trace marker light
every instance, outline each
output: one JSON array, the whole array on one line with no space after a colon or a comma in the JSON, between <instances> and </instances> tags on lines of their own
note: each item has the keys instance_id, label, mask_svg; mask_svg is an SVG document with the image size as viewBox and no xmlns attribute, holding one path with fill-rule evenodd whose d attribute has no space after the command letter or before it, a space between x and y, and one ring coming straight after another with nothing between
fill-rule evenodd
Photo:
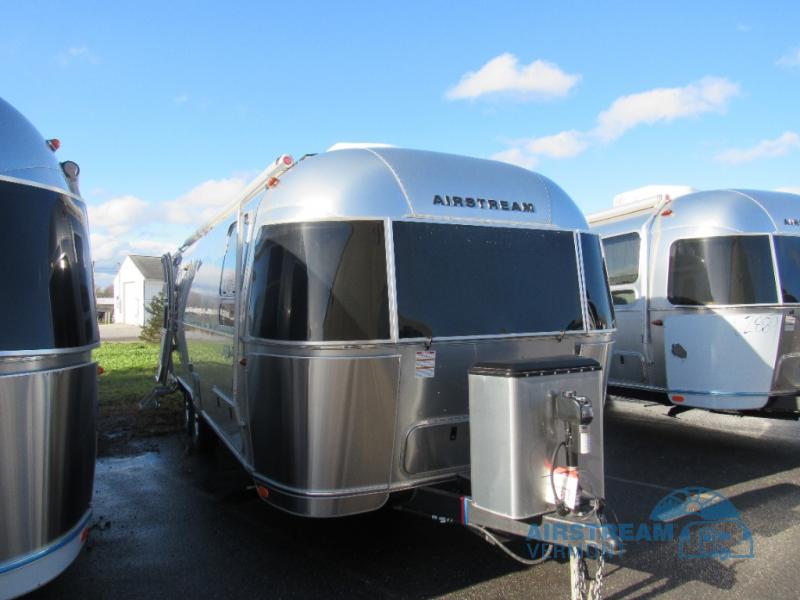
<instances>
[{"instance_id":1,"label":"marker light","mask_svg":"<svg viewBox=\"0 0 800 600\"><path fill-rule=\"evenodd\" d=\"M660 214L663 216L669 216L673 214L673 211L670 209L666 209Z\"/></svg>"},{"instance_id":2,"label":"marker light","mask_svg":"<svg viewBox=\"0 0 800 600\"><path fill-rule=\"evenodd\" d=\"M57 151L60 147L61 144L59 139L54 138L52 139L45 140L48 146L53 152Z\"/></svg>"},{"instance_id":3,"label":"marker light","mask_svg":"<svg viewBox=\"0 0 800 600\"><path fill-rule=\"evenodd\" d=\"M276 187L278 184L280 180L276 177L273 176L268 179L267 183L267 187L272 188Z\"/></svg>"},{"instance_id":4,"label":"marker light","mask_svg":"<svg viewBox=\"0 0 800 600\"><path fill-rule=\"evenodd\" d=\"M684 397L681 395L673 395L672 397L672 401L676 403L683 403L684 401Z\"/></svg>"},{"instance_id":5,"label":"marker light","mask_svg":"<svg viewBox=\"0 0 800 600\"><path fill-rule=\"evenodd\" d=\"M293 160L291 156L289 155L283 155L282 160L285 165L289 166L293 164Z\"/></svg>"},{"instance_id":6,"label":"marker light","mask_svg":"<svg viewBox=\"0 0 800 600\"><path fill-rule=\"evenodd\" d=\"M269 489L262 485L256 485L256 490L258 494L259 497L263 500L265 500L269 498Z\"/></svg>"}]
</instances>

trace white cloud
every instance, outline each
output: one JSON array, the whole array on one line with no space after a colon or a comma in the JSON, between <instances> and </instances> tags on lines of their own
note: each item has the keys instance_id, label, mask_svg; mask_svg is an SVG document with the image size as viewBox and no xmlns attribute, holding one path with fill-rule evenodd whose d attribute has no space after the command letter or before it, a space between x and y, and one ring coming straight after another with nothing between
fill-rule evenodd
<instances>
[{"instance_id":1,"label":"white cloud","mask_svg":"<svg viewBox=\"0 0 800 600\"><path fill-rule=\"evenodd\" d=\"M776 63L779 66L787 68L797 67L800 66L800 47L798 48L794 48L789 51L777 60Z\"/></svg>"},{"instance_id":2,"label":"white cloud","mask_svg":"<svg viewBox=\"0 0 800 600\"><path fill-rule=\"evenodd\" d=\"M510 148L492 155L492 158L530 168L537 165L541 156L558 159L571 158L579 155L598 142L611 142L636 126L696 116L708 112L724 112L730 99L739 94L739 86L724 78L707 77L683 87L660 88L620 97L613 102L610 107L598 115L596 127L592 131L585 132L574 129L547 136L519 139L512 142Z\"/></svg>"},{"instance_id":3,"label":"white cloud","mask_svg":"<svg viewBox=\"0 0 800 600\"><path fill-rule=\"evenodd\" d=\"M238 177L205 181L174 201L165 202L162 206L166 220L173 223L200 224L214 217L218 210L233 200L237 195L243 191L246 185L245 179Z\"/></svg>"},{"instance_id":4,"label":"white cloud","mask_svg":"<svg viewBox=\"0 0 800 600\"><path fill-rule=\"evenodd\" d=\"M121 196L97 205L88 206L89 217L91 226L103 228L115 235L122 235L126 233L133 227L146 219L149 203L134 196Z\"/></svg>"},{"instance_id":5,"label":"white cloud","mask_svg":"<svg viewBox=\"0 0 800 600\"><path fill-rule=\"evenodd\" d=\"M750 162L756 159L777 157L785 155L791 151L800 147L800 136L794 132L787 131L777 138L769 140L763 140L754 146L746 149L729 149L717 155L716 160L723 163L734 165Z\"/></svg>"},{"instance_id":6,"label":"white cloud","mask_svg":"<svg viewBox=\"0 0 800 600\"><path fill-rule=\"evenodd\" d=\"M614 101L610 107L598 116L598 124L593 134L603 141L610 141L616 139L632 128L642 124L653 124L662 121L666 122L681 118L694 116L709 112L725 112L728 101L739 93L739 86L725 78L708 77L684 87L660 88L621 97Z\"/></svg>"},{"instance_id":7,"label":"white cloud","mask_svg":"<svg viewBox=\"0 0 800 600\"><path fill-rule=\"evenodd\" d=\"M796 194L800 195L800 186L789 186L787 187L780 187L775 190L775 191Z\"/></svg>"},{"instance_id":8,"label":"white cloud","mask_svg":"<svg viewBox=\"0 0 800 600\"><path fill-rule=\"evenodd\" d=\"M528 169L533 169L538 163L538 157L532 155L517 147L513 147L506 150L491 155L491 159L516 165Z\"/></svg>"},{"instance_id":9,"label":"white cloud","mask_svg":"<svg viewBox=\"0 0 800 600\"><path fill-rule=\"evenodd\" d=\"M92 52L85 46L81 46L79 47L71 47L56 56L56 60L62 67L66 67L73 63L80 62L86 62L90 64L100 64L100 58Z\"/></svg>"},{"instance_id":10,"label":"white cloud","mask_svg":"<svg viewBox=\"0 0 800 600\"><path fill-rule=\"evenodd\" d=\"M447 92L446 97L451 100L466 99L475 99L480 97L505 95L522 99L535 99L544 100L565 96L580 81L580 75L565 73L555 64L541 60L536 60L527 65L519 65L517 57L509 53L504 53L492 59L477 71L464 74L458 84Z\"/></svg>"},{"instance_id":11,"label":"white cloud","mask_svg":"<svg viewBox=\"0 0 800 600\"><path fill-rule=\"evenodd\" d=\"M568 158L576 156L582 153L588 146L585 136L582 132L575 130L569 130L554 135L534 138L525 141L525 149L529 152L536 155L541 155L553 158Z\"/></svg>"}]
</instances>

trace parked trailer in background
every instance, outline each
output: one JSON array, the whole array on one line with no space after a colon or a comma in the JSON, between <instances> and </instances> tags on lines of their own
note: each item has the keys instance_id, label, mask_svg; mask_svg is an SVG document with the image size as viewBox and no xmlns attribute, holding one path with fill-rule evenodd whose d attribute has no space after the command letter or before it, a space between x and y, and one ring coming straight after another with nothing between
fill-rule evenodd
<instances>
[{"instance_id":1,"label":"parked trailer in background","mask_svg":"<svg viewBox=\"0 0 800 600\"><path fill-rule=\"evenodd\" d=\"M185 392L188 425L198 445L212 429L252 475L261 499L283 510L306 517L335 517L373 511L389 503L459 522L525 535L530 521L556 516L553 484L568 486L580 476L584 496L603 499L602 402L613 328L613 316L599 241L572 200L552 180L504 163L402 148L347 146L297 161L284 155L214 219L190 238L174 257L165 256L170 305L159 378L164 385L173 378ZM566 504L586 507L579 495Z\"/></svg>"},{"instance_id":2,"label":"parked trailer in background","mask_svg":"<svg viewBox=\"0 0 800 600\"><path fill-rule=\"evenodd\" d=\"M67 568L77 556L87 536L93 485L96 443L95 426L97 368L90 351L99 344L86 212L77 187L78 166L70 162L59 164L54 155L58 140L45 141L32 125L10 105L0 99L0 202L3 232L0 236L0 270L4 279L0 302L3 324L0 330L0 599L16 597L46 583Z\"/></svg>"},{"instance_id":3,"label":"parked trailer in background","mask_svg":"<svg viewBox=\"0 0 800 600\"><path fill-rule=\"evenodd\" d=\"M674 406L797 418L800 412L800 326L796 323L800 312L800 196L788 193L748 190L714 190L686 194L676 198L665 195L623 205L588 217L593 230L602 236L618 327L609 379L610 386L625 395L661 398Z\"/></svg>"}]
</instances>

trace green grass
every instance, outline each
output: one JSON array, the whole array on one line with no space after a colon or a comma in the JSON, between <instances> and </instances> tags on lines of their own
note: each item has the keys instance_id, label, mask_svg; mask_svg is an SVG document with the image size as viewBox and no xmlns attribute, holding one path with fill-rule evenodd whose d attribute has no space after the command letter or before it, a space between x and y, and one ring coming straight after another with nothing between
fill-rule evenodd
<instances>
[{"instance_id":1,"label":"green grass","mask_svg":"<svg viewBox=\"0 0 800 600\"><path fill-rule=\"evenodd\" d=\"M131 405L139 402L155 385L154 375L158 364L159 344L142 342L103 342L101 346L94 351L94 358L105 372L99 376L98 391L99 407Z\"/></svg>"}]
</instances>

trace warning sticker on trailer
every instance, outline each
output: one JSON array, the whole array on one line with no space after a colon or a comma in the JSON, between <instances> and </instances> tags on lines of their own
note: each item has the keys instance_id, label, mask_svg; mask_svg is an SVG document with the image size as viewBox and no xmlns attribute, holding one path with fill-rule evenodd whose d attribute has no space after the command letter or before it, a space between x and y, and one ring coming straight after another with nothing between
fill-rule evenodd
<instances>
[{"instance_id":1,"label":"warning sticker on trailer","mask_svg":"<svg viewBox=\"0 0 800 600\"><path fill-rule=\"evenodd\" d=\"M435 374L435 369L436 351L416 351L415 372L415 376L418 378L433 378Z\"/></svg>"},{"instance_id":2,"label":"warning sticker on trailer","mask_svg":"<svg viewBox=\"0 0 800 600\"><path fill-rule=\"evenodd\" d=\"M577 469L571 468L564 468L560 467L555 469L552 475L552 485L548 485L546 489L546 500L551 504L556 504L553 492L553 487L555 487L556 493L560 501L569 508L573 509L577 506L579 478Z\"/></svg>"},{"instance_id":3,"label":"warning sticker on trailer","mask_svg":"<svg viewBox=\"0 0 800 600\"><path fill-rule=\"evenodd\" d=\"M793 332L795 329L796 317L792 315L787 315L784 324L784 331L789 332Z\"/></svg>"}]
</instances>

